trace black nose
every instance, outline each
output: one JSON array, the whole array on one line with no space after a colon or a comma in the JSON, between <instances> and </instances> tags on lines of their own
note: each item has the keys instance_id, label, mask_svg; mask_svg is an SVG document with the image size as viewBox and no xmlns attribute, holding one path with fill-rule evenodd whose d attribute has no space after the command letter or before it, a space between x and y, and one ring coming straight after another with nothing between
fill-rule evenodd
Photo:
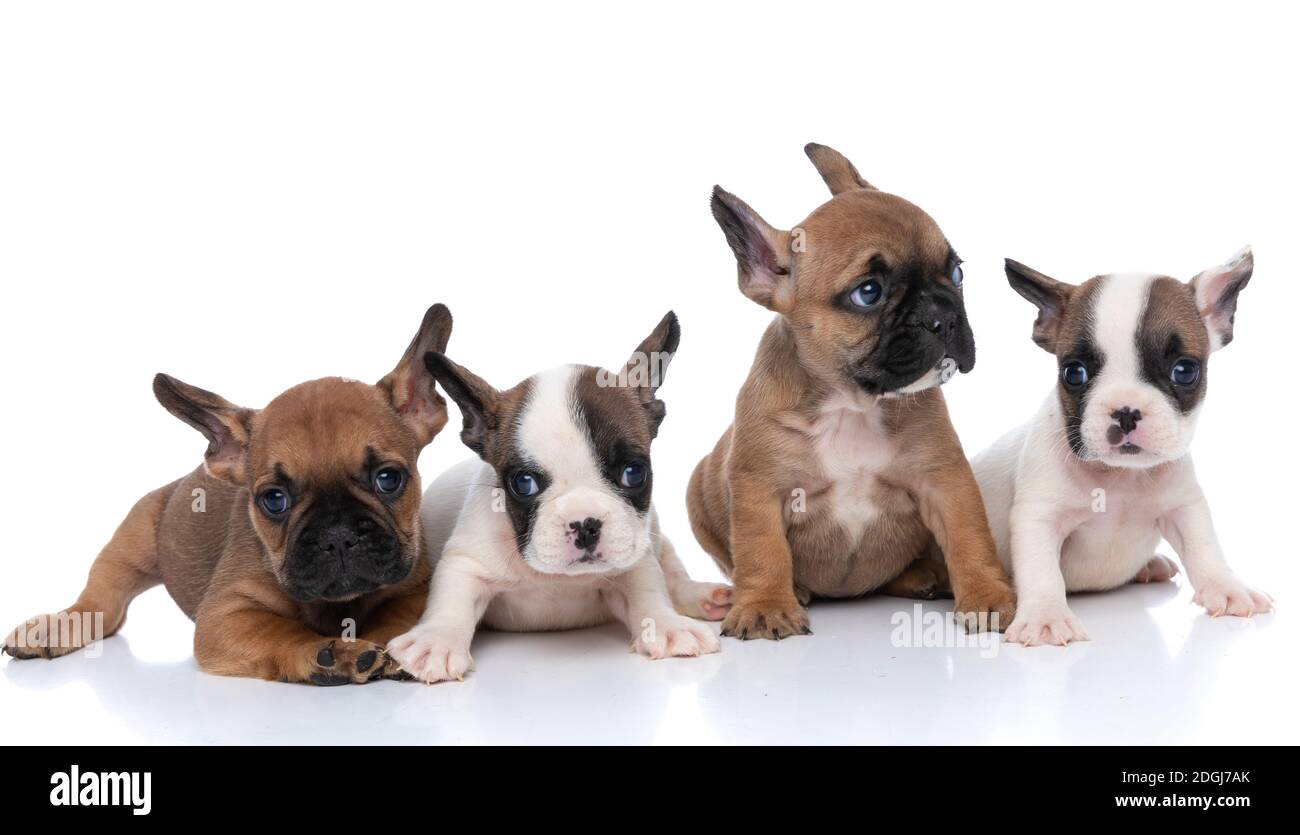
<instances>
[{"instance_id":1,"label":"black nose","mask_svg":"<svg viewBox=\"0 0 1300 835\"><path fill-rule=\"evenodd\" d=\"M1128 407L1124 407L1116 411L1112 412L1111 417L1116 420L1121 430L1126 434L1132 432L1142 417L1140 410L1135 410Z\"/></svg>"},{"instance_id":2,"label":"black nose","mask_svg":"<svg viewBox=\"0 0 1300 835\"><path fill-rule=\"evenodd\" d=\"M357 548L358 539L354 530L351 526L341 525L332 525L321 533L318 539L318 547L323 552L339 556L346 557Z\"/></svg>"},{"instance_id":3,"label":"black nose","mask_svg":"<svg viewBox=\"0 0 1300 835\"><path fill-rule=\"evenodd\" d=\"M569 523L570 528L575 534L575 545L584 550L592 550L598 542L602 523L599 519L589 517L580 522L576 521Z\"/></svg>"}]
</instances>

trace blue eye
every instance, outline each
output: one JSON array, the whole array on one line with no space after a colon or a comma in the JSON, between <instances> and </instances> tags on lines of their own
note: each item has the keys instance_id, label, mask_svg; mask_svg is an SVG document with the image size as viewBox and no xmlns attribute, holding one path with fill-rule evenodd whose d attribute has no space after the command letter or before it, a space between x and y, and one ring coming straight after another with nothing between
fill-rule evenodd
<instances>
[{"instance_id":1,"label":"blue eye","mask_svg":"<svg viewBox=\"0 0 1300 835\"><path fill-rule=\"evenodd\" d=\"M1087 384L1089 377L1087 368L1081 361L1071 361L1062 366L1062 380L1068 387L1075 388L1081 387Z\"/></svg>"},{"instance_id":2,"label":"blue eye","mask_svg":"<svg viewBox=\"0 0 1300 835\"><path fill-rule=\"evenodd\" d=\"M644 485L646 480L646 468L640 464L633 464L625 467L621 474L620 483L624 488L635 489Z\"/></svg>"},{"instance_id":3,"label":"blue eye","mask_svg":"<svg viewBox=\"0 0 1300 835\"><path fill-rule=\"evenodd\" d=\"M956 286L960 287L962 285L964 278L964 274L960 264L955 264L952 271L951 276L952 283Z\"/></svg>"},{"instance_id":4,"label":"blue eye","mask_svg":"<svg viewBox=\"0 0 1300 835\"><path fill-rule=\"evenodd\" d=\"M849 297L851 303L860 308L868 308L876 304L883 297L883 288L877 280L872 279L864 282L853 290Z\"/></svg>"},{"instance_id":5,"label":"blue eye","mask_svg":"<svg viewBox=\"0 0 1300 835\"><path fill-rule=\"evenodd\" d=\"M375 491L380 494L389 495L397 492L403 485L405 480L403 471L393 467L384 467L376 472L373 479Z\"/></svg>"},{"instance_id":6,"label":"blue eye","mask_svg":"<svg viewBox=\"0 0 1300 835\"><path fill-rule=\"evenodd\" d=\"M519 472L512 476L509 481L509 485L512 492L517 496L523 498L531 497L540 492L540 483L538 478L534 474L527 472Z\"/></svg>"},{"instance_id":7,"label":"blue eye","mask_svg":"<svg viewBox=\"0 0 1300 835\"><path fill-rule=\"evenodd\" d=\"M262 492L258 498L258 503L266 514L274 517L284 514L290 506L290 499L287 493L282 489L272 487Z\"/></svg>"},{"instance_id":8,"label":"blue eye","mask_svg":"<svg viewBox=\"0 0 1300 835\"><path fill-rule=\"evenodd\" d=\"M1184 386L1190 386L1195 384L1199 377L1199 363L1195 360L1188 358L1181 358L1171 369L1171 380L1175 385Z\"/></svg>"}]
</instances>

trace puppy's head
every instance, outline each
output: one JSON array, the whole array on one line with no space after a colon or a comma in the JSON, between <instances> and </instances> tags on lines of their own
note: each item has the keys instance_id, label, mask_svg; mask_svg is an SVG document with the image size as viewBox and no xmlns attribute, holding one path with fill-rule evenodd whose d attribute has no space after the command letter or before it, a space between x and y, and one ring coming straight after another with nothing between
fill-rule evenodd
<instances>
[{"instance_id":1,"label":"puppy's head","mask_svg":"<svg viewBox=\"0 0 1300 835\"><path fill-rule=\"evenodd\" d=\"M873 395L912 393L943 383L957 371L967 372L975 365L974 341L964 307L960 260L933 219L910 202L871 187L844 156L825 146L811 144L804 148L834 195L791 232L772 227L740 199L715 186L711 209L738 261L739 286L744 295L788 319L802 364L817 377L833 385L850 383Z\"/></svg>"},{"instance_id":2,"label":"puppy's head","mask_svg":"<svg viewBox=\"0 0 1300 835\"><path fill-rule=\"evenodd\" d=\"M1118 467L1144 468L1180 458L1187 452L1206 390L1209 354L1231 341L1238 295L1252 276L1253 257L1248 247L1225 264L1205 271L1186 283L1164 276L1126 274L1097 276L1077 286L1055 280L1012 260L1005 262L1011 287L1039 308L1032 339L1058 358L1058 388L1067 438L1074 455Z\"/></svg>"},{"instance_id":3,"label":"puppy's head","mask_svg":"<svg viewBox=\"0 0 1300 835\"><path fill-rule=\"evenodd\" d=\"M347 600L405 579L422 552L419 517L421 495L417 464L418 454L446 424L447 409L422 361L428 351L445 349L452 325L450 313L444 305L435 305L426 314L419 331L396 368L375 386L334 377L308 382L285 391L260 410L240 408L219 396L159 373L154 381L154 393L165 408L203 434L209 442L204 464L209 474L247 490L248 512L281 587L300 601Z\"/></svg>"},{"instance_id":4,"label":"puppy's head","mask_svg":"<svg viewBox=\"0 0 1300 835\"><path fill-rule=\"evenodd\" d=\"M622 571L650 552L652 472L649 447L666 412L656 393L680 337L676 316L669 312L618 373L587 366L565 366L541 373L503 392L437 352L427 356L428 368L463 414L462 440L496 471L498 482L491 509L508 515L519 555L535 570L549 574L579 575Z\"/></svg>"}]
</instances>

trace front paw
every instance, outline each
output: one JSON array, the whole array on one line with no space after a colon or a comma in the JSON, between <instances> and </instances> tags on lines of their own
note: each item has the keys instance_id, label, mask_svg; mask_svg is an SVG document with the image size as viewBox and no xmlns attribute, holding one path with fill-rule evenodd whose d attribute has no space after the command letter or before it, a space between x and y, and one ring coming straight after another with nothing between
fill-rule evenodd
<instances>
[{"instance_id":1,"label":"front paw","mask_svg":"<svg viewBox=\"0 0 1300 835\"><path fill-rule=\"evenodd\" d=\"M666 621L648 618L642 621L642 630L631 645L633 650L652 659L661 659L669 657L692 657L719 652L721 644L718 637L709 627L683 617L675 617Z\"/></svg>"},{"instance_id":2,"label":"front paw","mask_svg":"<svg viewBox=\"0 0 1300 835\"><path fill-rule=\"evenodd\" d=\"M722 634L744 640L759 638L771 640L780 640L793 635L810 635L811 631L807 613L792 594L789 598L773 600L752 600L736 602L723 621Z\"/></svg>"},{"instance_id":3,"label":"front paw","mask_svg":"<svg viewBox=\"0 0 1300 835\"><path fill-rule=\"evenodd\" d=\"M1023 605L1005 633L1005 642L1020 643L1027 647L1038 645L1053 645L1064 646L1070 643L1089 640L1087 633L1067 605L1063 602L1040 605Z\"/></svg>"},{"instance_id":4,"label":"front paw","mask_svg":"<svg viewBox=\"0 0 1300 835\"><path fill-rule=\"evenodd\" d=\"M68 654L103 636L96 634L99 630L91 613L65 611L60 613L40 615L24 622L9 633L0 651L18 660L25 660L37 658L52 659Z\"/></svg>"},{"instance_id":5,"label":"front paw","mask_svg":"<svg viewBox=\"0 0 1300 835\"><path fill-rule=\"evenodd\" d=\"M1193 602L1203 606L1212 617L1218 617L1226 614L1239 617L1248 617L1273 611L1273 601L1269 595L1249 588L1233 575L1229 574L1213 578L1197 586Z\"/></svg>"},{"instance_id":6,"label":"front paw","mask_svg":"<svg viewBox=\"0 0 1300 835\"><path fill-rule=\"evenodd\" d=\"M1009 583L1000 578L975 589L965 589L955 595L954 612L956 618L968 632L983 631L997 632L1007 630L1016 620L1016 596Z\"/></svg>"},{"instance_id":7,"label":"front paw","mask_svg":"<svg viewBox=\"0 0 1300 835\"><path fill-rule=\"evenodd\" d=\"M383 678L402 678L403 674L396 661L389 656L381 646L370 641L337 639L328 641L312 649L311 668L306 680L310 683L323 686L332 686L356 683L361 684Z\"/></svg>"},{"instance_id":8,"label":"front paw","mask_svg":"<svg viewBox=\"0 0 1300 835\"><path fill-rule=\"evenodd\" d=\"M469 641L461 636L432 629L418 627L391 640L387 648L389 653L405 671L415 678L430 684L445 681L461 681L473 668L474 663L469 651Z\"/></svg>"}]
</instances>

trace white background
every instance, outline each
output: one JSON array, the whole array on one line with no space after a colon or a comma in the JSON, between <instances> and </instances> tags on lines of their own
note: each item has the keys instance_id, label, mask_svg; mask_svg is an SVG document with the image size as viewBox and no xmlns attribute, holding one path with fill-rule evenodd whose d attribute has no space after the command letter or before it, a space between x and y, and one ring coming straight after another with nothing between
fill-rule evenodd
<instances>
[{"instance_id":1,"label":"white background","mask_svg":"<svg viewBox=\"0 0 1300 835\"><path fill-rule=\"evenodd\" d=\"M0 709L33 721L0 723L3 742L323 739L304 719L376 706L366 740L895 741L1300 741L1286 694L1294 689L1294 473L1297 161L1295 14L1275 4L1093 3L1077 11L1044 4L657 4L639 13L592 5L240 3L7 3L0 12L0 350L5 366L2 627L72 602L94 556L136 497L194 467L205 444L152 399L150 377L159 370L257 407L294 382L332 374L378 380L396 361L429 303L446 302L457 319L448 354L501 387L560 362L618 365L669 308L682 318L682 347L662 392L670 412L655 449L657 507L694 574L717 576L689 533L682 494L691 469L729 422L734 398L769 315L736 292L734 261L708 211L709 187L720 182L778 226L793 226L828 196L800 148L814 140L846 152L866 178L927 208L962 254L979 363L947 388L953 419L970 454L1029 416L1054 383L1054 362L1028 340L1034 310L1007 287L1000 264L1008 255L1065 280L1136 268L1187 278L1253 243L1257 273L1241 299L1234 344L1212 359L1210 392L1194 451L1231 564L1279 600L1279 613L1252 623L1209 620L1185 603L1190 591L1130 590L1077 603L1095 641L1065 650L1007 650L982 665L955 651L891 649L887 616L908 604L880 599L813 607L814 638L763 646L725 642L722 658L654 663L625 655L617 628L564 636L487 636L469 682L429 688L389 683L339 691L212 679L195 671L190 626L159 589L141 598L103 658L5 664L0 671ZM603 682L602 699L646 712L598 721L574 708L587 681ZM426 480L466 455L452 423L420 462ZM952 715L978 693L1003 709Z\"/></svg>"}]
</instances>

